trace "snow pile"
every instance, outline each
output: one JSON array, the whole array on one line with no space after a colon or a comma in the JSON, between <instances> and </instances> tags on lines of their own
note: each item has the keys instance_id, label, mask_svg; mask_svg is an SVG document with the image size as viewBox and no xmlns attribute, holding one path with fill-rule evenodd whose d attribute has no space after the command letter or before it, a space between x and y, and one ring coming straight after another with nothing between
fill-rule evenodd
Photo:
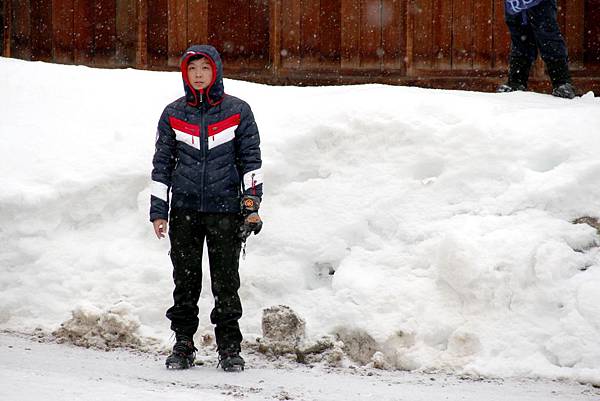
<instances>
[{"instance_id":1,"label":"snow pile","mask_svg":"<svg viewBox=\"0 0 600 401\"><path fill-rule=\"evenodd\" d=\"M588 224L572 224L578 217L600 218L600 100L590 93L572 102L532 93L488 94L373 85L315 88L272 87L226 80L226 91L250 102L261 131L266 185L261 214L266 224L260 236L250 238L241 270L244 316L240 323L248 341L261 336L262 311L272 305L287 304L306 322L306 340L315 344L323 337L335 336L328 352L343 350L361 363L403 369L441 369L479 375L564 377L600 383L600 264L598 232ZM170 306L172 286L167 241L157 242L148 221L149 178L157 118L166 104L183 93L179 74L126 70L103 70L1 59L0 114L0 205L5 220L0 230L0 328L25 332L39 328L51 333L76 310L91 305L103 312L120 302L127 303L124 322L139 322L136 338L154 337L167 344L171 333L163 312ZM213 332L207 315L212 307L209 278L205 273L198 339Z\"/></svg>"},{"instance_id":2,"label":"snow pile","mask_svg":"<svg viewBox=\"0 0 600 401\"><path fill-rule=\"evenodd\" d=\"M72 318L62 324L59 329L53 333L60 342L68 342L80 346L91 347L103 349L120 348L141 348L142 342L136 333L140 323L132 317L128 310L128 305L120 304L106 311L102 311L92 305L85 307L78 307L72 314Z\"/></svg>"}]
</instances>

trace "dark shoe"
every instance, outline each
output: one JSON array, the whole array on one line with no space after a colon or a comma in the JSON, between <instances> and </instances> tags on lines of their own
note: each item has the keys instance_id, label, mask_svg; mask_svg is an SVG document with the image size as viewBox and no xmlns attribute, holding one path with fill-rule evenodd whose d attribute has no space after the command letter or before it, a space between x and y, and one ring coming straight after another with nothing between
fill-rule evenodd
<instances>
[{"instance_id":1,"label":"dark shoe","mask_svg":"<svg viewBox=\"0 0 600 401\"><path fill-rule=\"evenodd\" d=\"M236 350L231 352L219 352L219 362L217 366L218 367L220 366L224 371L229 372L236 372L243 371L245 366L245 362L243 358L239 354Z\"/></svg>"},{"instance_id":2,"label":"dark shoe","mask_svg":"<svg viewBox=\"0 0 600 401\"><path fill-rule=\"evenodd\" d=\"M526 90L532 64L532 60L525 57L520 57L511 55L509 63L508 80L507 86L513 89L507 92L510 92L520 90Z\"/></svg>"},{"instance_id":3,"label":"dark shoe","mask_svg":"<svg viewBox=\"0 0 600 401\"><path fill-rule=\"evenodd\" d=\"M546 66L547 72L551 80L553 88L558 88L563 85L571 82L571 77L568 65L567 59L557 59L555 60L546 60Z\"/></svg>"},{"instance_id":4,"label":"dark shoe","mask_svg":"<svg viewBox=\"0 0 600 401\"><path fill-rule=\"evenodd\" d=\"M566 83L554 88L552 92L552 95L560 98L571 99L575 98L577 96L576 93L575 89L570 83Z\"/></svg>"},{"instance_id":5,"label":"dark shoe","mask_svg":"<svg viewBox=\"0 0 600 401\"><path fill-rule=\"evenodd\" d=\"M173 348L172 354L168 356L165 362L167 369L188 369L194 364L196 347L195 349L192 337L182 336L177 336L176 342Z\"/></svg>"},{"instance_id":6,"label":"dark shoe","mask_svg":"<svg viewBox=\"0 0 600 401\"><path fill-rule=\"evenodd\" d=\"M526 91L527 89L524 85L520 84L515 84L507 83L499 86L496 91L498 93L505 93L519 91Z\"/></svg>"}]
</instances>

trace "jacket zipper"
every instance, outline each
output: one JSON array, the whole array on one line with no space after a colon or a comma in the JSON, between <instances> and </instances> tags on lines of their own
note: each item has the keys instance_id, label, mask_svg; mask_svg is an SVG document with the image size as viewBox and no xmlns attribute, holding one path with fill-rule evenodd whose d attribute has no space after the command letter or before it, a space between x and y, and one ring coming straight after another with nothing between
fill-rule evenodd
<instances>
[{"instance_id":1,"label":"jacket zipper","mask_svg":"<svg viewBox=\"0 0 600 401\"><path fill-rule=\"evenodd\" d=\"M205 123L205 111L203 106L202 108L202 103L200 103L200 133L199 144L201 152L202 161L201 184L200 188L201 192L201 210L203 213L206 209L206 192L204 187L206 180L206 153L205 144L203 140L203 134ZM200 101L202 101L202 97L200 97Z\"/></svg>"}]
</instances>

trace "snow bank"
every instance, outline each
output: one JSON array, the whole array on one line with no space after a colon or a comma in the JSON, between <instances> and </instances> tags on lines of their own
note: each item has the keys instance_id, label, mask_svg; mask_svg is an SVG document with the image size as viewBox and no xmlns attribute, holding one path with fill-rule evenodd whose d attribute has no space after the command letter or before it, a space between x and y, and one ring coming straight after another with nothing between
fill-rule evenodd
<instances>
[{"instance_id":1,"label":"snow bank","mask_svg":"<svg viewBox=\"0 0 600 401\"><path fill-rule=\"evenodd\" d=\"M265 195L261 213L266 224L260 236L251 238L241 268L244 315L240 325L249 341L261 335L262 309L281 304L290 306L305 320L307 338L358 333L356 338L345 338L349 348L366 337L376 365L404 369L443 369L476 375L566 377L600 384L600 268L598 232L587 224L571 224L579 216L600 217L600 101L590 93L572 102L532 93L488 94L373 85L313 88L273 87L228 80L225 90L251 103L261 132L265 177ZM102 312L126 303L121 318L138 323L136 339L156 338L167 344L170 334L164 312L169 307L172 288L167 241L155 241L148 218L149 179L156 123L163 107L183 92L179 74L128 70L102 70L0 59L0 161L0 206L5 220L0 230L0 329L24 331L40 328L50 333L72 317L72 311L92 306ZM212 307L209 278L204 277L199 337L213 331L207 315Z\"/></svg>"}]
</instances>

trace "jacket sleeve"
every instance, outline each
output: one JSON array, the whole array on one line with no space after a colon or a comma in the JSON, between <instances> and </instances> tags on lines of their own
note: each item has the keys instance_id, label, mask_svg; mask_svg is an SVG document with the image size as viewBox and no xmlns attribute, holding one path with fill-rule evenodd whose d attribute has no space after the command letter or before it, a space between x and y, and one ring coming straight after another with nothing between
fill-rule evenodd
<instances>
[{"instance_id":1,"label":"jacket sleeve","mask_svg":"<svg viewBox=\"0 0 600 401\"><path fill-rule=\"evenodd\" d=\"M155 151L153 159L152 182L151 190L150 221L158 219L168 219L169 203L169 192L171 185L171 179L173 170L176 163L176 155L175 151L176 143L175 135L169 124L167 110L165 109L160 118L157 129Z\"/></svg>"},{"instance_id":2,"label":"jacket sleeve","mask_svg":"<svg viewBox=\"0 0 600 401\"><path fill-rule=\"evenodd\" d=\"M237 161L238 169L242 177L242 191L244 195L253 195L262 198L263 190L263 178L259 131L252 112L249 105L244 103L240 115L240 124L236 130L237 154Z\"/></svg>"}]
</instances>

